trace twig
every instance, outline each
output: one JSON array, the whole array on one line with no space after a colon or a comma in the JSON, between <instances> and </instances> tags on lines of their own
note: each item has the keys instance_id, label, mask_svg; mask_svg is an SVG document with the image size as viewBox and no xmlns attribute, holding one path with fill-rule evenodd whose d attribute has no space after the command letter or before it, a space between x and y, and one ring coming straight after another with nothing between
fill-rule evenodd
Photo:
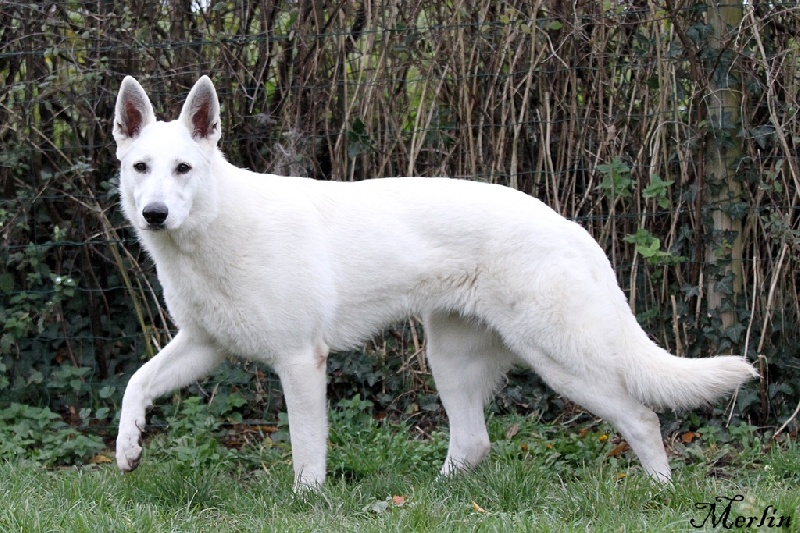
<instances>
[{"instance_id":1,"label":"twig","mask_svg":"<svg viewBox=\"0 0 800 533\"><path fill-rule=\"evenodd\" d=\"M778 437L783 431L800 413L800 402L799 402L794 412L778 429L775 434L773 438L777 439Z\"/></svg>"}]
</instances>

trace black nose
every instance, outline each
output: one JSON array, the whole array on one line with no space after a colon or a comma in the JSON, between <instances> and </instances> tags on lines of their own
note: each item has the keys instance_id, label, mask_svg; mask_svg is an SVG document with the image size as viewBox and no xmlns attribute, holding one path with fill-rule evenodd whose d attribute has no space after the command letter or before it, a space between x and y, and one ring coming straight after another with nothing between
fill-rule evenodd
<instances>
[{"instance_id":1,"label":"black nose","mask_svg":"<svg viewBox=\"0 0 800 533\"><path fill-rule=\"evenodd\" d=\"M168 208L164 203L158 202L153 202L145 206L142 211L142 215L148 224L159 225L164 223L168 216Z\"/></svg>"}]
</instances>

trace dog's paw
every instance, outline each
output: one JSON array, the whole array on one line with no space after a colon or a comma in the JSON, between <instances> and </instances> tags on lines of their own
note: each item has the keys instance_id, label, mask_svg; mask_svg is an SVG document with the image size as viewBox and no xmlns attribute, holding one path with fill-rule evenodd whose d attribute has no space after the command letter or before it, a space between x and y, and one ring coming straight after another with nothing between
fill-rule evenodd
<instances>
[{"instance_id":1,"label":"dog's paw","mask_svg":"<svg viewBox=\"0 0 800 533\"><path fill-rule=\"evenodd\" d=\"M137 430L134 432L120 432L117 438L116 455L117 465L120 471L124 473L134 471L139 465L142 452L142 447L141 432Z\"/></svg>"}]
</instances>

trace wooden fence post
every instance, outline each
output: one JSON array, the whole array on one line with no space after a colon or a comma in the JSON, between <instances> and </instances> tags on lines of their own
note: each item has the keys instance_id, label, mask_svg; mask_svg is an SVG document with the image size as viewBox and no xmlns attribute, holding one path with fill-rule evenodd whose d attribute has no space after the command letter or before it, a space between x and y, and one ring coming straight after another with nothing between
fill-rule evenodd
<instances>
[{"instance_id":1,"label":"wooden fence post","mask_svg":"<svg viewBox=\"0 0 800 533\"><path fill-rule=\"evenodd\" d=\"M741 0L727 0L727 4L712 0L707 0L707 18L712 31L709 43L711 48L706 60L713 71L710 76L706 100L709 132L705 165L706 205L711 211L712 225L711 238L706 240L706 261L708 265L719 265L717 272L709 278L707 289L707 302L709 311L718 310L724 332L737 322L735 310L723 308L724 300L736 299L743 291L743 257L742 215L736 209L742 203L742 187L737 175L737 166L743 153L741 137L739 133L741 126L741 77L738 73L734 57L735 35L743 19L743 9ZM731 284L720 284L725 277L731 279Z\"/></svg>"}]
</instances>

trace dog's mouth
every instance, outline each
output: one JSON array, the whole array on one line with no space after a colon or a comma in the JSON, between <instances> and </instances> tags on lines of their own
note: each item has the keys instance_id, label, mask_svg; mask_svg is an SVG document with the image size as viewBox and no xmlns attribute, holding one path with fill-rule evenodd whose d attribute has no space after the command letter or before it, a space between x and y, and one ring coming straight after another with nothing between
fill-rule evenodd
<instances>
[{"instance_id":1,"label":"dog's mouth","mask_svg":"<svg viewBox=\"0 0 800 533\"><path fill-rule=\"evenodd\" d=\"M165 223L148 223L143 226L143 230L148 231L165 231L167 228Z\"/></svg>"}]
</instances>

